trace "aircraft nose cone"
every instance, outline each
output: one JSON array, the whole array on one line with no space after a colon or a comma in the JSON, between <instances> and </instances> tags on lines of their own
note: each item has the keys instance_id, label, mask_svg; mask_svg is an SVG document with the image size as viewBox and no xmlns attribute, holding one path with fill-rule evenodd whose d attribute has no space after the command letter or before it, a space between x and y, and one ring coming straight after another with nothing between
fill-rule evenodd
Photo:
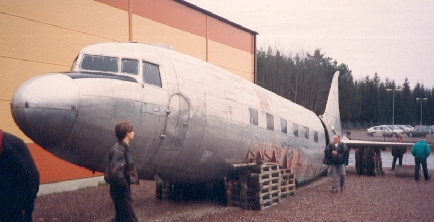
<instances>
[{"instance_id":1,"label":"aircraft nose cone","mask_svg":"<svg viewBox=\"0 0 434 222\"><path fill-rule=\"evenodd\" d=\"M74 125L78 111L79 94L78 87L71 78L63 74L51 74L33 78L22 84L16 91L13 97L11 105L11 110L14 120L21 130L31 139L36 143L44 147L56 146L61 139L66 137Z\"/></svg>"}]
</instances>

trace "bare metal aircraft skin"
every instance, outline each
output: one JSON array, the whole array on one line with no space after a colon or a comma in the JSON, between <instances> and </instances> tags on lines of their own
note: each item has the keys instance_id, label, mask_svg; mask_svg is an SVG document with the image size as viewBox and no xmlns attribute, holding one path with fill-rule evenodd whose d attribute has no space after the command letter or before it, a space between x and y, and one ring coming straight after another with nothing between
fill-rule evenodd
<instances>
[{"instance_id":1,"label":"bare metal aircraft skin","mask_svg":"<svg viewBox=\"0 0 434 222\"><path fill-rule=\"evenodd\" d=\"M129 119L135 126L135 140L131 143L134 160L142 179L152 179L156 176L173 184L181 183L212 182L223 178L229 173L231 164L244 163L259 153L262 157L275 155L278 162L292 169L298 182L308 180L324 173L328 167L323 164L324 148L334 133L340 131L338 92L338 72L334 76L325 113L318 118L313 112L214 65L161 46L132 43L102 43L83 48L76 59L70 72L48 74L32 78L20 86L14 94L11 106L13 118L22 131L36 143L63 159L95 171L104 171L108 152L115 142L114 127L119 120Z\"/></svg>"}]
</instances>

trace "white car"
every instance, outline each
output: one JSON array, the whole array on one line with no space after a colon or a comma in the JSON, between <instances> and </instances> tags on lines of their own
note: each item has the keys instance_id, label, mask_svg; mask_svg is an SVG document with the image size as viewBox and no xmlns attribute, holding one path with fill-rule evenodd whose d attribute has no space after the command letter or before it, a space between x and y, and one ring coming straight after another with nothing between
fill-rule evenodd
<instances>
[{"instance_id":1,"label":"white car","mask_svg":"<svg viewBox=\"0 0 434 222\"><path fill-rule=\"evenodd\" d=\"M400 134L404 133L404 128L402 126L398 125L384 125L392 129L396 134L395 136L396 138L396 135L400 135Z\"/></svg>"},{"instance_id":2,"label":"white car","mask_svg":"<svg viewBox=\"0 0 434 222\"><path fill-rule=\"evenodd\" d=\"M371 136L379 136L390 137L395 136L395 137L399 134L396 132L394 132L394 130L387 126L383 125L381 126L377 126L371 127L367 129L367 134Z\"/></svg>"},{"instance_id":3,"label":"white car","mask_svg":"<svg viewBox=\"0 0 434 222\"><path fill-rule=\"evenodd\" d=\"M407 130L412 130L415 128L410 125L394 125L397 126L401 127L404 131Z\"/></svg>"}]
</instances>

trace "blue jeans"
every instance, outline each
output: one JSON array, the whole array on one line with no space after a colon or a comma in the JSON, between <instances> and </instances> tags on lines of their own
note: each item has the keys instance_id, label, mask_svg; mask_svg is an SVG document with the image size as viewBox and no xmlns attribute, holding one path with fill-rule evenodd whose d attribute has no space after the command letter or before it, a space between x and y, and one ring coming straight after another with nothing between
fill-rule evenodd
<instances>
[{"instance_id":1,"label":"blue jeans","mask_svg":"<svg viewBox=\"0 0 434 222\"><path fill-rule=\"evenodd\" d=\"M334 190L338 190L337 181L337 176L338 172L340 176L340 185L341 189L344 187L346 175L345 170L345 164L341 164L337 165L333 164L331 165L332 169L332 189Z\"/></svg>"}]
</instances>

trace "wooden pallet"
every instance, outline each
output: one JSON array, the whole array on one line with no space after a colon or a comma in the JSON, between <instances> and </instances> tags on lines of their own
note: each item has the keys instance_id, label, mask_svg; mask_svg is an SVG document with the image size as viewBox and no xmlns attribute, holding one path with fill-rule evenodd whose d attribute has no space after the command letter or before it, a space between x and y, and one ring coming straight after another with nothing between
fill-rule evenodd
<instances>
[{"instance_id":1,"label":"wooden pallet","mask_svg":"<svg viewBox=\"0 0 434 222\"><path fill-rule=\"evenodd\" d=\"M258 165L253 164L236 164L232 166L233 172L231 176L227 178L227 201L229 206L241 207L247 209L261 210L275 205L280 203L282 197L294 196L295 190L295 179L294 175L291 171L291 169L279 169L279 164L270 163L266 163Z\"/></svg>"}]
</instances>

